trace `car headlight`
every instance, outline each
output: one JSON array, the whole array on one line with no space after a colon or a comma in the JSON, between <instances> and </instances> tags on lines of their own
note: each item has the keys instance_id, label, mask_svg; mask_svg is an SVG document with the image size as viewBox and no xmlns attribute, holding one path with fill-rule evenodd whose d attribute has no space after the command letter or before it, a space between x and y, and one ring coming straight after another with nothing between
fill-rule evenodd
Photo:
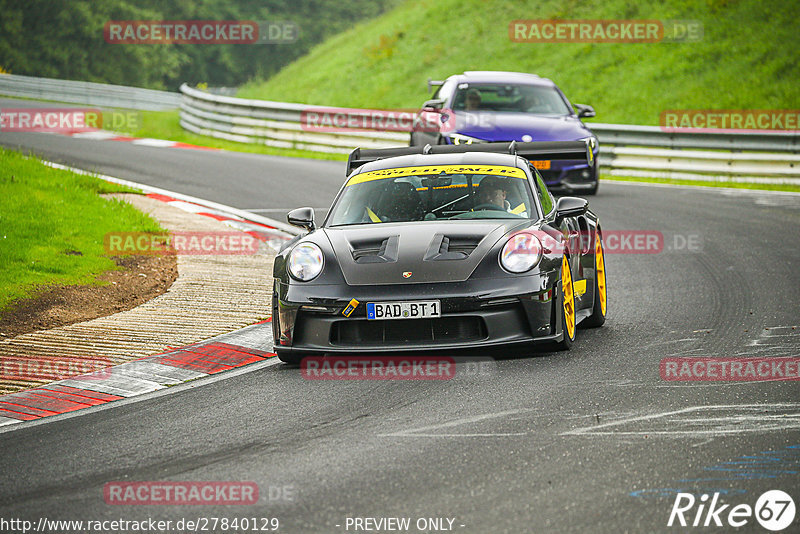
<instances>
[{"instance_id":1,"label":"car headlight","mask_svg":"<svg viewBox=\"0 0 800 534\"><path fill-rule=\"evenodd\" d=\"M299 281L310 281L317 277L320 273L324 264L324 259L321 249L316 245L312 243L303 243L296 246L290 254L287 266L287 270L292 277Z\"/></svg>"},{"instance_id":2,"label":"car headlight","mask_svg":"<svg viewBox=\"0 0 800 534\"><path fill-rule=\"evenodd\" d=\"M514 273L522 273L528 271L538 264L542 256L542 246L540 240L533 234L521 232L516 234L511 237L501 251L500 256L500 262L502 267L508 271Z\"/></svg>"},{"instance_id":3,"label":"car headlight","mask_svg":"<svg viewBox=\"0 0 800 534\"><path fill-rule=\"evenodd\" d=\"M462 134L452 133L448 136L450 139L452 144L457 145L463 144L482 143L487 142L484 140L464 135Z\"/></svg>"}]
</instances>

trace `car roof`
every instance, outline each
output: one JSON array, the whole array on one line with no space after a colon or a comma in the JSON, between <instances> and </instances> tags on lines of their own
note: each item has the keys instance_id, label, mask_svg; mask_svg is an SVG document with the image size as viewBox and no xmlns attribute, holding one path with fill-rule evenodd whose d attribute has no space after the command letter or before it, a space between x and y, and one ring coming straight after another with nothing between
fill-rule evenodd
<instances>
[{"instance_id":1,"label":"car roof","mask_svg":"<svg viewBox=\"0 0 800 534\"><path fill-rule=\"evenodd\" d=\"M475 152L468 153L438 154L420 154L391 157L377 160L364 164L358 169L357 173L393 168L435 165L500 165L509 167L526 168L520 164L524 159L512 154L506 154Z\"/></svg>"},{"instance_id":2,"label":"car roof","mask_svg":"<svg viewBox=\"0 0 800 534\"><path fill-rule=\"evenodd\" d=\"M505 71L465 71L464 73L451 76L447 80L454 79L460 83L464 82L471 83L512 83L547 86L554 87L555 83L548 79L540 77L535 74Z\"/></svg>"}]
</instances>

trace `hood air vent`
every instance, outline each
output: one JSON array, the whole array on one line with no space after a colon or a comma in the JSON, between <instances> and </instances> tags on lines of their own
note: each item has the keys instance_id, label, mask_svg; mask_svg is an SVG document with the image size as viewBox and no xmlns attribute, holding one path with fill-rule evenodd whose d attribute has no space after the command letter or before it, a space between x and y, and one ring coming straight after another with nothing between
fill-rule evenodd
<instances>
[{"instance_id":1,"label":"hood air vent","mask_svg":"<svg viewBox=\"0 0 800 534\"><path fill-rule=\"evenodd\" d=\"M482 240L483 236L465 236L449 237L442 234L436 234L433 239L423 260L430 261L463 260L467 258Z\"/></svg>"},{"instance_id":2,"label":"hood air vent","mask_svg":"<svg viewBox=\"0 0 800 534\"><path fill-rule=\"evenodd\" d=\"M392 263L397 261L398 257L399 236L395 235L381 240L376 240L350 243L351 247L351 252L354 262L358 264L381 263Z\"/></svg>"}]
</instances>

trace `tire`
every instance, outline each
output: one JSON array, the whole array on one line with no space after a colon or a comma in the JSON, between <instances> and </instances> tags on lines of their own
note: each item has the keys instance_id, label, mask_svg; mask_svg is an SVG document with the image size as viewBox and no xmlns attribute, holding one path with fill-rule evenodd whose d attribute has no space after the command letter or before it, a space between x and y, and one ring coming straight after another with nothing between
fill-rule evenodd
<instances>
[{"instance_id":1,"label":"tire","mask_svg":"<svg viewBox=\"0 0 800 534\"><path fill-rule=\"evenodd\" d=\"M555 344L555 350L569 350L575 340L577 328L574 294L574 286L568 256L565 254L562 261L561 276L561 323L563 335L563 339Z\"/></svg>"},{"instance_id":2,"label":"tire","mask_svg":"<svg viewBox=\"0 0 800 534\"><path fill-rule=\"evenodd\" d=\"M605 321L607 312L607 294L606 275L601 233L597 232L595 236L595 271L594 294L593 313L582 323L589 327L598 327L603 325Z\"/></svg>"}]
</instances>

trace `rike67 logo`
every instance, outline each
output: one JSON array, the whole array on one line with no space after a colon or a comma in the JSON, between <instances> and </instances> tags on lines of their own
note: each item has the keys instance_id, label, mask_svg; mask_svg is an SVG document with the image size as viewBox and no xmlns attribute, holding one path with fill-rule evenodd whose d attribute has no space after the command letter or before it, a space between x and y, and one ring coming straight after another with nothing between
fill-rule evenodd
<instances>
[{"instance_id":1,"label":"rike67 logo","mask_svg":"<svg viewBox=\"0 0 800 534\"><path fill-rule=\"evenodd\" d=\"M698 500L692 493L677 493L667 524L670 528L674 525L697 527L722 526L737 528L750 524L753 518L765 529L776 532L786 529L794 520L796 511L795 504L791 496L780 490L771 490L762 494L757 500L754 507L744 503L735 505L719 503L720 493L714 493L709 503L709 494L702 494Z\"/></svg>"}]
</instances>

